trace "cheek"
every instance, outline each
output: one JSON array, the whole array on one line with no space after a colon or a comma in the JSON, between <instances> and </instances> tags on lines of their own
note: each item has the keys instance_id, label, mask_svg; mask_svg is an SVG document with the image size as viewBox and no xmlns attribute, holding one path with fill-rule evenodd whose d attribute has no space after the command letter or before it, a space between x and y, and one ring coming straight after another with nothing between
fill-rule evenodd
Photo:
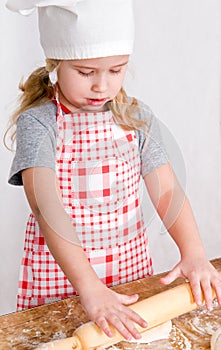
<instances>
[{"instance_id":1,"label":"cheek","mask_svg":"<svg viewBox=\"0 0 221 350\"><path fill-rule=\"evenodd\" d=\"M126 68L121 77L121 82L122 84L124 80L127 72Z\"/></svg>"},{"instance_id":2,"label":"cheek","mask_svg":"<svg viewBox=\"0 0 221 350\"><path fill-rule=\"evenodd\" d=\"M121 76L117 79L116 80L113 85L113 89L111 90L114 90L118 92L121 88L123 83L124 77L125 76Z\"/></svg>"},{"instance_id":3,"label":"cheek","mask_svg":"<svg viewBox=\"0 0 221 350\"><path fill-rule=\"evenodd\" d=\"M115 81L115 87L119 89L122 87L123 82L125 78L126 71L122 72L119 76L118 75Z\"/></svg>"},{"instance_id":4,"label":"cheek","mask_svg":"<svg viewBox=\"0 0 221 350\"><path fill-rule=\"evenodd\" d=\"M74 96L75 94L79 94L82 89L82 85L80 80L75 76L74 76L72 72L68 73L68 71L66 74L62 74L59 76L58 77L58 81L61 91L62 89L63 94L70 96L70 95Z\"/></svg>"}]
</instances>

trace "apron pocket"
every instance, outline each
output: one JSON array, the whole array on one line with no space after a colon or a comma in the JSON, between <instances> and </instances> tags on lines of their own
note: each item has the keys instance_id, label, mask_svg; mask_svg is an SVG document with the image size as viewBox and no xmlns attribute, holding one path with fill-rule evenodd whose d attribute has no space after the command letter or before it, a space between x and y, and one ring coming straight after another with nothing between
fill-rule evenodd
<instances>
[{"instance_id":1,"label":"apron pocket","mask_svg":"<svg viewBox=\"0 0 221 350\"><path fill-rule=\"evenodd\" d=\"M106 286L110 287L119 284L119 258L118 247L113 247L115 248L101 249L86 249L85 252L91 265L99 278Z\"/></svg>"}]
</instances>

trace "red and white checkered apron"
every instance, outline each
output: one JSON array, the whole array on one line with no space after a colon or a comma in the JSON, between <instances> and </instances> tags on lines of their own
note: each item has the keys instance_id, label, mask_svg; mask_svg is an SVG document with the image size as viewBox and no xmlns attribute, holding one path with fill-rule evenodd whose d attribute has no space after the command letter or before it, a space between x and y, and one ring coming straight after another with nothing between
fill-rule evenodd
<instances>
[{"instance_id":1,"label":"red and white checkered apron","mask_svg":"<svg viewBox=\"0 0 221 350\"><path fill-rule=\"evenodd\" d=\"M57 102L57 131L56 170L65 209L70 216L83 248L91 264L99 277L107 286L111 286L139 279L152 274L152 263L149 255L148 244L141 208L139 195L140 171L140 156L135 131L126 131L116 124L110 111L95 113L63 113L59 102ZM19 289L17 301L17 309L21 310L63 299L76 294L76 292L71 285L52 256L47 246L43 235L33 214L31 214L27 226L24 253L20 274Z\"/></svg>"}]
</instances>

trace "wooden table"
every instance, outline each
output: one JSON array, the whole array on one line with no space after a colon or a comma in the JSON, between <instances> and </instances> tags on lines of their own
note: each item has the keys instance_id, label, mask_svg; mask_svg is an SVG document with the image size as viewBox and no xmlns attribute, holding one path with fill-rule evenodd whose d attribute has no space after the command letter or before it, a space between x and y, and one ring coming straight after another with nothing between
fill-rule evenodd
<instances>
[{"instance_id":1,"label":"wooden table","mask_svg":"<svg viewBox=\"0 0 221 350\"><path fill-rule=\"evenodd\" d=\"M0 350L7 350L12 349L21 350L27 350L35 348L40 343L71 336L74 330L82 324L88 321L88 319L83 311L78 297L73 297L65 300L38 307L28 310L7 315L0 316ZM171 341L164 346L160 345L159 349L186 349L185 345L179 345L179 339L183 337L182 343L185 343L185 337L192 344L190 349L210 349L209 344L211 335L210 333L220 326L221 328L221 310L215 301L213 310L208 312L205 307L191 313L183 315L173 320L174 328L173 336L175 340ZM158 275L114 287L112 288L118 292L128 294L138 293L141 300L163 291L179 284L183 283L183 279L178 279L169 286L165 286L159 283L159 279L163 274ZM213 265L221 272L221 258L212 261ZM144 346L136 347L136 349L158 349L157 344L156 347ZM127 345L126 349L135 349L132 345ZM124 345L119 345L119 349L124 349ZM188 328L191 323L192 329ZM193 320L197 321L195 326Z\"/></svg>"}]
</instances>

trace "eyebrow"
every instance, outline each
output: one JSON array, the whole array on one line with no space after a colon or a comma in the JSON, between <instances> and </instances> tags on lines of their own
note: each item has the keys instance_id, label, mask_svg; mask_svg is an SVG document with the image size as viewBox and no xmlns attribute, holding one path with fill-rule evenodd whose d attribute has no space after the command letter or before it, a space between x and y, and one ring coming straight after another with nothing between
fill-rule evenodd
<instances>
[{"instance_id":1,"label":"eyebrow","mask_svg":"<svg viewBox=\"0 0 221 350\"><path fill-rule=\"evenodd\" d=\"M97 69L97 67L86 66L76 65L72 65L76 68L91 69ZM116 66L111 66L110 69L124 66L129 63L128 62L128 61L125 62L120 64L114 65Z\"/></svg>"}]
</instances>

